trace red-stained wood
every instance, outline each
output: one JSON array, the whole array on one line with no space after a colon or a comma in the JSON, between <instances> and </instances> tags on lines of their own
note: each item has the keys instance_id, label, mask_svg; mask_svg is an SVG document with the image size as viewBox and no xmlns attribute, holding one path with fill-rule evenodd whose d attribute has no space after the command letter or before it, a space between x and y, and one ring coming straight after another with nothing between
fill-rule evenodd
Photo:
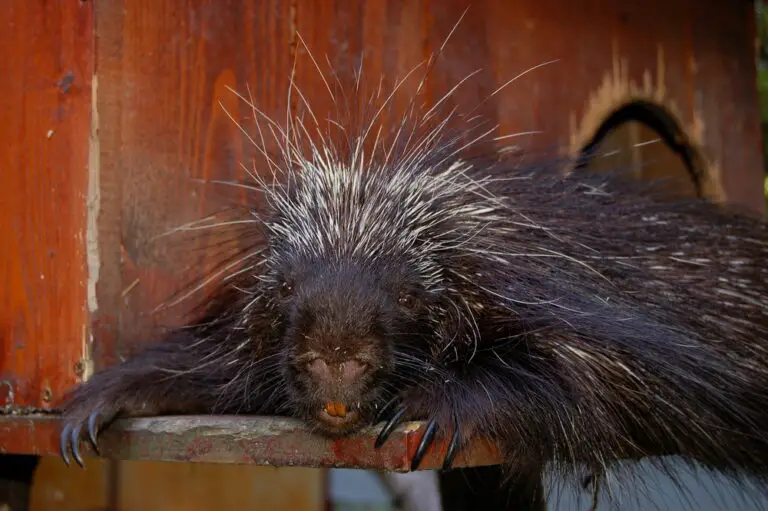
<instances>
[{"instance_id":1,"label":"red-stained wood","mask_svg":"<svg viewBox=\"0 0 768 511\"><path fill-rule=\"evenodd\" d=\"M425 85L422 95L414 99L421 84L428 77L427 14L428 2L421 0L405 2L390 2L383 0L356 2L335 0L326 2L298 1L295 12L296 58L295 84L298 91L293 93L292 107L297 117L302 119L312 136L318 136L314 119L318 120L320 134L339 151L345 151L346 135L354 137L367 130L369 135L364 143L366 154L371 155L375 145L379 158L388 148L403 116L411 109L417 112L428 102L428 90ZM343 132L327 119L341 123L346 128Z\"/></svg>"},{"instance_id":2,"label":"red-stained wood","mask_svg":"<svg viewBox=\"0 0 768 511\"><path fill-rule=\"evenodd\" d=\"M692 0L633 2L564 2L557 0L514 2L487 0L473 5L445 50L445 65L435 69L436 82L443 90L476 69L481 83L462 87L451 101L469 105L484 99L491 90L527 71L485 104L481 112L500 123L500 135L535 131L539 134L508 139L510 143L526 148L544 148L565 153L575 136L583 146L600 125L586 120L591 111L601 112L602 120L612 111L607 107L640 98L658 102L678 123L718 182L712 186L728 200L759 212L763 210L761 134L757 102L753 17L751 3L699 2ZM459 1L431 3L430 48L434 48L446 37L465 5Z\"/></svg>"},{"instance_id":3,"label":"red-stained wood","mask_svg":"<svg viewBox=\"0 0 768 511\"><path fill-rule=\"evenodd\" d=\"M214 185L195 184L194 179L245 180L241 164L250 165L259 153L228 117L226 111L252 131L251 109L228 88L245 95L250 88L254 101L267 116L279 117L285 110L291 58L291 4L277 0L260 2L220 1L143 0L98 3L99 50L98 54L101 174L103 211L99 225L102 266L98 284L99 309L94 327L97 335L96 366L103 367L129 353L135 344L152 339L159 326L171 326L180 322L193 299L163 315L151 314L153 309L168 302L189 271L198 278L211 272L211 253L186 243L187 252L172 249L178 237L154 238L176 227L202 217L223 206L232 194Z\"/></svg>"},{"instance_id":4,"label":"red-stained wood","mask_svg":"<svg viewBox=\"0 0 768 511\"><path fill-rule=\"evenodd\" d=\"M763 211L765 203L762 181L763 177L763 149L757 86L757 71L754 50L756 37L753 4L749 2L730 3L713 1L701 2L690 0L691 12L695 13L697 23L692 24L690 42L696 86L687 92L686 99L699 109L704 125L704 146L706 151L721 167L722 185L730 201L741 204L756 211Z\"/></svg>"},{"instance_id":5,"label":"red-stained wood","mask_svg":"<svg viewBox=\"0 0 768 511\"><path fill-rule=\"evenodd\" d=\"M0 210L3 216L0 225L0 279L3 287L0 297L0 405L47 407L75 382L74 366L81 357L88 330L86 241L91 93L93 70L93 19L91 2L54 2L39 0L9 0L0 11L0 68L3 79L0 85Z\"/></svg>"}]
</instances>

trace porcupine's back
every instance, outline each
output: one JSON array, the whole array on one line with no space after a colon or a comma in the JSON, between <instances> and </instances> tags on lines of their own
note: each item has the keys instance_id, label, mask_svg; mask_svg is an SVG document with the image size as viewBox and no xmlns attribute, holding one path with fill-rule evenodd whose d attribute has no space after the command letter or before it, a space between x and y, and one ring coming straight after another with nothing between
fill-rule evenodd
<instances>
[{"instance_id":1,"label":"porcupine's back","mask_svg":"<svg viewBox=\"0 0 768 511\"><path fill-rule=\"evenodd\" d=\"M462 402L459 421L497 437L509 451L508 462L531 467L549 459L596 469L620 459L657 454L682 454L715 468L743 475L763 475L768 461L768 357L765 353L768 293L763 264L768 236L763 221L726 210L703 199L667 199L659 187L614 175L575 171L564 178L562 164L551 161L529 172L506 158L461 160L460 139L449 134L379 165L329 160L307 161L290 194L273 201L284 214L271 227L281 240L295 240L273 246L280 253L312 253L323 258L351 258L386 265L393 256L409 258L431 288L441 289L446 298L434 318L436 329L431 354L421 353L442 374L461 373L478 375L476 386L469 377L443 380L424 375L427 394L420 406L421 415L443 407L446 401ZM445 321L455 304L468 310Z\"/></svg>"},{"instance_id":2,"label":"porcupine's back","mask_svg":"<svg viewBox=\"0 0 768 511\"><path fill-rule=\"evenodd\" d=\"M296 162L301 171L285 171L290 182L267 193L274 210L265 216L271 239L262 280L267 290L278 285L268 270L300 254L334 267L344 260L387 266L394 259L406 259L421 275L422 284L445 296L430 319L436 330L427 349L408 346L441 374L462 373L478 377L437 379L425 374L419 388L427 390L418 411L423 416L451 401L460 403L459 423L497 437L508 452L509 465L536 466L549 459L597 470L617 460L656 454L681 454L736 475L762 475L768 464L768 357L765 353L768 293L762 263L768 242L765 223L698 199L666 200L653 186L612 175L575 171L565 178L556 162L528 172L504 157L499 160L469 159L470 165L459 163L462 144L477 132L445 133L421 145L417 140L382 163L359 155L353 145L351 155L320 153ZM454 306L467 308L446 321Z\"/></svg>"},{"instance_id":3,"label":"porcupine's back","mask_svg":"<svg viewBox=\"0 0 768 511\"><path fill-rule=\"evenodd\" d=\"M490 186L492 195L503 198L504 220L490 226L473 247L477 256L492 262L471 284L487 291L484 320L497 326L497 336L484 338L480 351L468 346L466 353L486 380L500 385L485 385L494 420L485 426L498 434L512 464L523 465L547 458L562 462L565 469L578 465L597 470L621 459L660 454L679 454L730 475L763 477L768 469L768 296L765 262L768 251L768 232L762 220L728 211L703 199L668 200L650 184L576 171L566 178L553 171L511 171Z\"/></svg>"}]
</instances>

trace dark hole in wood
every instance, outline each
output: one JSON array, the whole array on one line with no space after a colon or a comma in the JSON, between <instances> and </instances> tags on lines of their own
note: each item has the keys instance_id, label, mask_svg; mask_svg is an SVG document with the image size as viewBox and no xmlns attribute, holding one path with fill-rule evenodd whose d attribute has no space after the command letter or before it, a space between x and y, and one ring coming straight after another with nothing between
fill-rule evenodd
<instances>
[{"instance_id":1,"label":"dark hole in wood","mask_svg":"<svg viewBox=\"0 0 768 511\"><path fill-rule=\"evenodd\" d=\"M577 167L591 171L630 171L637 179L665 179L667 185L675 195L698 196L702 195L702 173L698 155L677 123L661 106L645 101L636 101L627 104L615 111L605 120L589 142L581 151Z\"/></svg>"}]
</instances>

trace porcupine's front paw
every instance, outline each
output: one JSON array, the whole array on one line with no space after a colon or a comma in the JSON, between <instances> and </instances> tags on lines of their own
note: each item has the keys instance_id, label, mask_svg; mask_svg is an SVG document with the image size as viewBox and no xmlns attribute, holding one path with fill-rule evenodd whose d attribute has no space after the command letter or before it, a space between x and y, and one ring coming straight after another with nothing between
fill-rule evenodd
<instances>
[{"instance_id":1,"label":"porcupine's front paw","mask_svg":"<svg viewBox=\"0 0 768 511\"><path fill-rule=\"evenodd\" d=\"M379 434L375 443L375 449L381 448L389 438L392 432L401 424L410 418L426 418L427 426L414 454L411 464L411 471L417 470L429 448L434 442L438 430L442 433L450 433L451 437L442 466L442 470L449 470L457 454L466 442L462 440L462 433L459 418L458 411L454 410L447 411L441 410L436 413L425 412L432 407L425 407L422 401L399 397L392 400L382 411L380 418L382 420L389 416L389 418Z\"/></svg>"},{"instance_id":2,"label":"porcupine's front paw","mask_svg":"<svg viewBox=\"0 0 768 511\"><path fill-rule=\"evenodd\" d=\"M98 436L101 431L119 416L135 414L130 403L125 402L124 394L113 388L104 385L100 378L94 380L84 384L75 389L61 407L62 411L63 426L60 435L60 454L66 465L70 466L70 453L79 466L84 466L80 450L80 440L86 440L90 442L95 452L99 455L98 442Z\"/></svg>"},{"instance_id":3,"label":"porcupine's front paw","mask_svg":"<svg viewBox=\"0 0 768 511\"><path fill-rule=\"evenodd\" d=\"M98 436L101 430L114 420L121 411L120 407L102 402L88 407L85 403L74 408L67 408L63 416L63 425L60 435L60 454L66 465L70 465L70 453L78 465L85 467L81 456L79 445L81 440L86 439L90 442L95 452L99 455L98 442Z\"/></svg>"}]
</instances>

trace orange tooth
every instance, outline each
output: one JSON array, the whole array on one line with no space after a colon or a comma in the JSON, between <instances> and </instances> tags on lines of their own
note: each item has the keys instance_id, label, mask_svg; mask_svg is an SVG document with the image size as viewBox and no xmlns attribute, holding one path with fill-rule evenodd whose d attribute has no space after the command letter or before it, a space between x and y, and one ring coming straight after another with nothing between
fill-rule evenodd
<instances>
[{"instance_id":1,"label":"orange tooth","mask_svg":"<svg viewBox=\"0 0 768 511\"><path fill-rule=\"evenodd\" d=\"M340 403L330 402L325 405L325 410L328 415L334 417L338 417L345 418L347 413L345 404Z\"/></svg>"}]
</instances>

